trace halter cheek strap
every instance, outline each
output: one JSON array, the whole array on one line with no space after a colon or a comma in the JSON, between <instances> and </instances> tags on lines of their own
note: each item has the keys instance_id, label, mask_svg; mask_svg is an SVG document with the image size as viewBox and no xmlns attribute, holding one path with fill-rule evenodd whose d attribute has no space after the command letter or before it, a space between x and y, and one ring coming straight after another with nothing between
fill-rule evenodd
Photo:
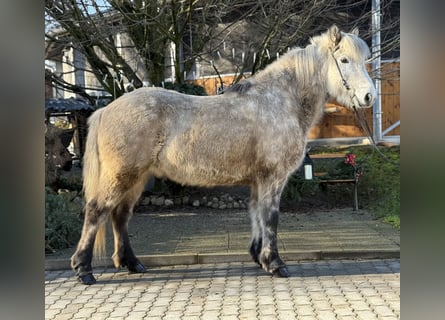
<instances>
[{"instance_id":1,"label":"halter cheek strap","mask_svg":"<svg viewBox=\"0 0 445 320\"><path fill-rule=\"evenodd\" d=\"M330 52L332 57L335 62L336 66L341 78L343 84L347 91L351 93L350 96L353 106L354 109L356 105L360 105L358 98L355 93L355 90L350 87L342 72L337 60L334 55L334 52L338 50L340 48L337 46L330 50Z\"/></svg>"}]
</instances>

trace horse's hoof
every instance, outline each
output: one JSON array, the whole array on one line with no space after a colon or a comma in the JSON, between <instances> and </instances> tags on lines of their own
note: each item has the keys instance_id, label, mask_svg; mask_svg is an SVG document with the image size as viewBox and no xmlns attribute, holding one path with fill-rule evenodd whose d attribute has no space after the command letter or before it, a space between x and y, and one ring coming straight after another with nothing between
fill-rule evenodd
<instances>
[{"instance_id":1,"label":"horse's hoof","mask_svg":"<svg viewBox=\"0 0 445 320\"><path fill-rule=\"evenodd\" d=\"M290 277L290 274L286 266L282 266L273 271L273 275L276 276L285 278Z\"/></svg>"},{"instance_id":2,"label":"horse's hoof","mask_svg":"<svg viewBox=\"0 0 445 320\"><path fill-rule=\"evenodd\" d=\"M96 279L94 277L90 272L89 274L81 275L83 276L78 276L79 281L84 284L87 285L91 285L96 283Z\"/></svg>"},{"instance_id":3,"label":"horse's hoof","mask_svg":"<svg viewBox=\"0 0 445 320\"><path fill-rule=\"evenodd\" d=\"M139 262L140 263L138 263L134 266L130 268L128 268L129 272L132 273L143 273L147 272L147 270L143 264Z\"/></svg>"}]
</instances>

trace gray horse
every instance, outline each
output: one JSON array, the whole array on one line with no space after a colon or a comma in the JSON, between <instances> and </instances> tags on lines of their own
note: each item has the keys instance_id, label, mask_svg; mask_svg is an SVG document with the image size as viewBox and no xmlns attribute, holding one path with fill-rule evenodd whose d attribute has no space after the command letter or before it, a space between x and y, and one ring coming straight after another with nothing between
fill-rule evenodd
<instances>
[{"instance_id":1,"label":"gray horse","mask_svg":"<svg viewBox=\"0 0 445 320\"><path fill-rule=\"evenodd\" d=\"M90 117L83 172L86 205L84 226L76 251L71 259L72 267L83 284L95 284L91 265L93 254L103 254L105 221L111 216L115 246L113 260L116 267L127 267L130 272L146 272L145 268L134 254L129 242L128 224L135 204L150 176L164 177L184 185L206 186L227 185L249 185L251 189L249 211L252 225L251 256L265 271L284 277L289 276L287 268L279 255L277 245L277 231L280 197L289 175L299 167L303 158L309 130L322 116L325 103L332 98L349 108L371 107L376 97L375 88L365 68L365 61L369 54L369 48L355 30L350 33L341 32L335 25L321 35L312 38L308 47L293 49L260 72L232 87L222 95L202 97L187 95L159 88L140 88L119 98Z\"/></svg>"}]
</instances>

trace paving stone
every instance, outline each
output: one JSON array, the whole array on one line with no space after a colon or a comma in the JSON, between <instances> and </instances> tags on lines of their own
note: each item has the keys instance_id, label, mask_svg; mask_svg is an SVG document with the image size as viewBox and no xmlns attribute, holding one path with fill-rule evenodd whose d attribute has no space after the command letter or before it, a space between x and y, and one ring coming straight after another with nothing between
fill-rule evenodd
<instances>
[{"instance_id":1,"label":"paving stone","mask_svg":"<svg viewBox=\"0 0 445 320\"><path fill-rule=\"evenodd\" d=\"M221 310L221 314L224 315L238 315L239 313L239 306L234 304L223 304Z\"/></svg>"},{"instance_id":2,"label":"paving stone","mask_svg":"<svg viewBox=\"0 0 445 320\"><path fill-rule=\"evenodd\" d=\"M370 311L357 311L356 314L357 314L357 318L363 320L373 320L378 319L376 314L374 312Z\"/></svg>"},{"instance_id":3,"label":"paving stone","mask_svg":"<svg viewBox=\"0 0 445 320\"><path fill-rule=\"evenodd\" d=\"M353 316L354 314L354 313L351 307L347 305L343 305L345 306L337 306L333 307L334 312L340 317L349 316Z\"/></svg>"},{"instance_id":4,"label":"paving stone","mask_svg":"<svg viewBox=\"0 0 445 320\"><path fill-rule=\"evenodd\" d=\"M294 305L293 301L289 299L290 300L286 300L279 299L278 301L277 299L275 303L277 308L280 311L284 310L292 310L294 309Z\"/></svg>"},{"instance_id":5,"label":"paving stone","mask_svg":"<svg viewBox=\"0 0 445 320\"><path fill-rule=\"evenodd\" d=\"M165 320L176 320L181 319L181 318L183 314L181 311L167 311L162 319Z\"/></svg>"},{"instance_id":6,"label":"paving stone","mask_svg":"<svg viewBox=\"0 0 445 320\"><path fill-rule=\"evenodd\" d=\"M332 304L329 301L327 297L326 296L325 300L318 300L314 301L313 299L312 304L313 308L318 311L323 310L329 310L332 308Z\"/></svg>"},{"instance_id":7,"label":"paving stone","mask_svg":"<svg viewBox=\"0 0 445 320\"><path fill-rule=\"evenodd\" d=\"M348 305L348 300L343 296L332 296L334 297L329 297L329 299L330 303L334 306L343 306Z\"/></svg>"},{"instance_id":8,"label":"paving stone","mask_svg":"<svg viewBox=\"0 0 445 320\"><path fill-rule=\"evenodd\" d=\"M75 303L67 305L65 309L63 309L63 312L66 313L77 313L80 309L84 308L84 304L82 303Z\"/></svg>"},{"instance_id":9,"label":"paving stone","mask_svg":"<svg viewBox=\"0 0 445 320\"><path fill-rule=\"evenodd\" d=\"M296 319L296 314L294 310L290 309L289 310L285 309L287 310L278 310L276 316L277 314L278 319L282 320L295 319Z\"/></svg>"},{"instance_id":10,"label":"paving stone","mask_svg":"<svg viewBox=\"0 0 445 320\"><path fill-rule=\"evenodd\" d=\"M190 293L186 292L180 292L174 295L176 296L173 297L173 301L177 302L178 301L185 301L189 300L190 296Z\"/></svg>"},{"instance_id":11,"label":"paving stone","mask_svg":"<svg viewBox=\"0 0 445 320\"><path fill-rule=\"evenodd\" d=\"M150 309L152 305L151 304L143 303L136 303L132 309L132 311L137 312L146 312Z\"/></svg>"},{"instance_id":12,"label":"paving stone","mask_svg":"<svg viewBox=\"0 0 445 320\"><path fill-rule=\"evenodd\" d=\"M319 316L311 315L297 315L297 319L300 320L319 320L321 319L317 317Z\"/></svg>"},{"instance_id":13,"label":"paving stone","mask_svg":"<svg viewBox=\"0 0 445 320\"><path fill-rule=\"evenodd\" d=\"M318 314L319 319L328 320L333 320L337 319L336 313L331 310L319 310L321 311L317 311L317 316Z\"/></svg>"},{"instance_id":14,"label":"paving stone","mask_svg":"<svg viewBox=\"0 0 445 320\"><path fill-rule=\"evenodd\" d=\"M380 305L382 306L377 306L373 308L375 313L383 317L388 316L395 316L394 312L389 307L385 305Z\"/></svg>"},{"instance_id":15,"label":"paving stone","mask_svg":"<svg viewBox=\"0 0 445 320\"><path fill-rule=\"evenodd\" d=\"M298 315L302 315L300 316L307 315L311 315L311 316L315 314L313 307L310 305L304 305L302 306L296 306L295 310L297 314Z\"/></svg>"},{"instance_id":16,"label":"paving stone","mask_svg":"<svg viewBox=\"0 0 445 320\"><path fill-rule=\"evenodd\" d=\"M224 314L220 316L219 319L222 320L237 320L239 319L237 315L224 315Z\"/></svg>"},{"instance_id":17,"label":"paving stone","mask_svg":"<svg viewBox=\"0 0 445 320\"><path fill-rule=\"evenodd\" d=\"M107 299L108 304L109 303L119 303L125 299L125 294L119 293L118 295L117 293L112 295Z\"/></svg>"},{"instance_id":18,"label":"paving stone","mask_svg":"<svg viewBox=\"0 0 445 320\"><path fill-rule=\"evenodd\" d=\"M307 295L303 296L299 295L300 296L295 296L293 300L295 305L298 306L310 305L311 304L311 300L310 297L306 296Z\"/></svg>"},{"instance_id":19,"label":"paving stone","mask_svg":"<svg viewBox=\"0 0 445 320\"><path fill-rule=\"evenodd\" d=\"M201 319L218 319L219 316L220 318L220 311L214 310L205 310L202 312L202 316ZM175 320L177 320L176 318Z\"/></svg>"},{"instance_id":20,"label":"paving stone","mask_svg":"<svg viewBox=\"0 0 445 320\"><path fill-rule=\"evenodd\" d=\"M203 308L203 309L208 310L217 310L221 309L223 303L222 299L218 300L209 300L205 301Z\"/></svg>"},{"instance_id":21,"label":"paving stone","mask_svg":"<svg viewBox=\"0 0 445 320\"><path fill-rule=\"evenodd\" d=\"M110 313L106 312L100 312L102 313L95 312L90 319L99 320L107 320L111 318L110 315Z\"/></svg>"},{"instance_id":22,"label":"paving stone","mask_svg":"<svg viewBox=\"0 0 445 320\"><path fill-rule=\"evenodd\" d=\"M131 310L131 308L127 307L118 307L110 313L110 317L126 317Z\"/></svg>"},{"instance_id":23,"label":"paving stone","mask_svg":"<svg viewBox=\"0 0 445 320\"><path fill-rule=\"evenodd\" d=\"M338 316L337 319L342 320L357 320L356 316L355 315L349 316L351 315L347 315L345 316Z\"/></svg>"},{"instance_id":24,"label":"paving stone","mask_svg":"<svg viewBox=\"0 0 445 320\"><path fill-rule=\"evenodd\" d=\"M260 315L264 316L265 315L275 314L276 313L276 309L274 304L267 304L263 305L259 305L258 307L258 310L260 314Z\"/></svg>"},{"instance_id":25,"label":"paving stone","mask_svg":"<svg viewBox=\"0 0 445 320\"><path fill-rule=\"evenodd\" d=\"M61 310L59 309L53 309L49 308L51 309L45 310L45 319L56 319L56 316L61 313ZM70 311L69 315L72 316L72 314Z\"/></svg>"},{"instance_id":26,"label":"paving stone","mask_svg":"<svg viewBox=\"0 0 445 320\"><path fill-rule=\"evenodd\" d=\"M119 305L123 307L127 306L130 307L134 307L139 300L140 299L134 298L133 298L126 296L125 299L120 302Z\"/></svg>"},{"instance_id":27,"label":"paving stone","mask_svg":"<svg viewBox=\"0 0 445 320\"><path fill-rule=\"evenodd\" d=\"M268 304L273 305L274 303L274 297L272 296L259 296L258 299L258 303L261 307L261 305L266 305Z\"/></svg>"},{"instance_id":28,"label":"paving stone","mask_svg":"<svg viewBox=\"0 0 445 320\"><path fill-rule=\"evenodd\" d=\"M362 301L363 299L363 297L361 293L356 291L349 291L347 292L343 291L343 294L346 299L351 303L354 301Z\"/></svg>"},{"instance_id":29,"label":"paving stone","mask_svg":"<svg viewBox=\"0 0 445 320\"><path fill-rule=\"evenodd\" d=\"M357 300L353 300L355 301L350 301L350 306L352 310L357 311L369 311L370 309L370 308L369 304L365 301Z\"/></svg>"},{"instance_id":30,"label":"paving stone","mask_svg":"<svg viewBox=\"0 0 445 320\"><path fill-rule=\"evenodd\" d=\"M95 313L96 313L97 307L82 307L77 313L78 316L83 316L89 318Z\"/></svg>"},{"instance_id":31,"label":"paving stone","mask_svg":"<svg viewBox=\"0 0 445 320\"><path fill-rule=\"evenodd\" d=\"M200 314L202 312L203 308L201 305L192 305L188 304L185 308L184 313L185 315Z\"/></svg>"},{"instance_id":32,"label":"paving stone","mask_svg":"<svg viewBox=\"0 0 445 320\"><path fill-rule=\"evenodd\" d=\"M198 320L200 319L200 315L196 314L197 315L190 315L184 314L182 318L180 319L185 320ZM160 319L158 318L157 318L158 320Z\"/></svg>"},{"instance_id":33,"label":"paving stone","mask_svg":"<svg viewBox=\"0 0 445 320\"><path fill-rule=\"evenodd\" d=\"M107 303L109 302L102 304L103 305L98 305L97 312L111 312L115 309L116 305L111 303Z\"/></svg>"},{"instance_id":34,"label":"paving stone","mask_svg":"<svg viewBox=\"0 0 445 320\"><path fill-rule=\"evenodd\" d=\"M239 318L240 320L244 320L259 319L259 316L256 310L254 309L249 309L245 310L241 310L240 313Z\"/></svg>"},{"instance_id":35,"label":"paving stone","mask_svg":"<svg viewBox=\"0 0 445 320\"><path fill-rule=\"evenodd\" d=\"M240 308L244 310L252 309L256 309L257 307L257 301L252 299L253 300L248 300L243 299L240 303Z\"/></svg>"},{"instance_id":36,"label":"paving stone","mask_svg":"<svg viewBox=\"0 0 445 320\"><path fill-rule=\"evenodd\" d=\"M135 276L113 271L103 271L97 286L84 286L69 278L57 278L66 273L54 272L46 272L45 289L45 320L84 319L254 319L269 319L282 320L292 319L315 320L341 319L345 320L360 319L400 319L400 285L399 264L389 260L376 261L372 260L339 260L341 261L288 262L288 267L293 276L286 279L277 279L266 274L260 268L254 268L251 263L222 263L191 266L155 267L153 273L159 275L159 282L150 275L146 281L139 275ZM368 274L357 274L357 270L367 270ZM326 275L327 269L332 273ZM382 268L389 265L393 268Z\"/></svg>"},{"instance_id":37,"label":"paving stone","mask_svg":"<svg viewBox=\"0 0 445 320\"><path fill-rule=\"evenodd\" d=\"M63 309L73 301L69 300L64 300L58 299L57 301L52 304L52 308L55 309Z\"/></svg>"},{"instance_id":38,"label":"paving stone","mask_svg":"<svg viewBox=\"0 0 445 320\"><path fill-rule=\"evenodd\" d=\"M394 310L395 313L400 314L400 300L384 300L387 302L388 306L389 307L393 310Z\"/></svg>"}]
</instances>

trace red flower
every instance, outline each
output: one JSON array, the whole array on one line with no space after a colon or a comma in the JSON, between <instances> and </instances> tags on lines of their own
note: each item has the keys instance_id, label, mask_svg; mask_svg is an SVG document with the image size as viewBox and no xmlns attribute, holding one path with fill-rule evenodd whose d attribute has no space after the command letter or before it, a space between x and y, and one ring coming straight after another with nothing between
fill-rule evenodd
<instances>
[{"instance_id":1,"label":"red flower","mask_svg":"<svg viewBox=\"0 0 445 320\"><path fill-rule=\"evenodd\" d=\"M355 165L355 156L356 158L355 154L350 154L352 153L348 154L347 154L344 161L345 164L348 164L354 167Z\"/></svg>"}]
</instances>

